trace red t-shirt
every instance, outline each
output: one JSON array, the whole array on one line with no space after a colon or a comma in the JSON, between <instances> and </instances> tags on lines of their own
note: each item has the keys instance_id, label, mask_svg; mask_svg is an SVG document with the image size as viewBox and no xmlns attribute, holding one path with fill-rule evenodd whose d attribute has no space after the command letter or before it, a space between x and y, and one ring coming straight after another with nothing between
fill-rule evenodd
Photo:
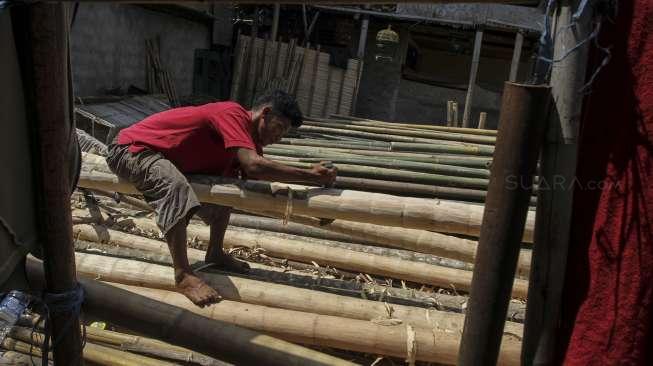
<instances>
[{"instance_id":1,"label":"red t-shirt","mask_svg":"<svg viewBox=\"0 0 653 366\"><path fill-rule=\"evenodd\" d=\"M155 114L121 131L118 135L117 143L121 145L131 144L129 151L135 154L147 148L159 152L170 161L183 173L197 173L236 177L239 167L234 147L240 147L255 150L260 154L261 148L255 144L249 132L249 126L252 121L249 112L237 103L231 102L218 102L195 107L185 107L172 109Z\"/></svg>"}]
</instances>

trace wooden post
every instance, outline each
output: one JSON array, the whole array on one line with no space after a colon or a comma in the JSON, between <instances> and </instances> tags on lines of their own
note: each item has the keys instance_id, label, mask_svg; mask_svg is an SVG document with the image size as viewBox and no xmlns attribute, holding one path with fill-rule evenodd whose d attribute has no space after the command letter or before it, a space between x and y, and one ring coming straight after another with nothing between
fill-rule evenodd
<instances>
[{"instance_id":1,"label":"wooden post","mask_svg":"<svg viewBox=\"0 0 653 366\"><path fill-rule=\"evenodd\" d=\"M480 112L479 118L478 129L485 129L486 127L487 113L485 112Z\"/></svg>"},{"instance_id":2,"label":"wooden post","mask_svg":"<svg viewBox=\"0 0 653 366\"><path fill-rule=\"evenodd\" d=\"M274 6L273 19L272 23L271 38L273 41L277 41L280 12L280 3L275 3Z\"/></svg>"},{"instance_id":3,"label":"wooden post","mask_svg":"<svg viewBox=\"0 0 653 366\"><path fill-rule=\"evenodd\" d=\"M446 106L446 115L447 127L452 127L453 125L453 112L452 105L453 101L447 101Z\"/></svg>"},{"instance_id":4,"label":"wooden post","mask_svg":"<svg viewBox=\"0 0 653 366\"><path fill-rule=\"evenodd\" d=\"M516 33L515 42L509 76L509 82L516 82L519 65L524 37L522 32L519 31Z\"/></svg>"},{"instance_id":5,"label":"wooden post","mask_svg":"<svg viewBox=\"0 0 653 366\"><path fill-rule=\"evenodd\" d=\"M71 173L75 168L76 159L71 156L71 146L76 146L73 121L68 39L69 21L66 12L66 5L59 3L37 3L25 8L17 24L25 26L27 40L22 44L31 59L23 64L26 89L26 104L32 106L28 114L35 126L35 167L37 182L40 237L43 247L44 267L47 292L57 294L73 291L77 285L71 224L70 198L74 178ZM50 313L52 338L59 341L54 345L54 362L58 365L83 365L80 331L78 316L71 311Z\"/></svg>"},{"instance_id":6,"label":"wooden post","mask_svg":"<svg viewBox=\"0 0 653 366\"><path fill-rule=\"evenodd\" d=\"M474 91L476 85L476 81L479 63L482 40L483 36L483 29L477 29L475 37L473 53L472 58L472 62L469 81L464 110L462 123L462 127L468 128L470 123L471 113L473 101L473 97Z\"/></svg>"},{"instance_id":7,"label":"wooden post","mask_svg":"<svg viewBox=\"0 0 653 366\"><path fill-rule=\"evenodd\" d=\"M368 33L369 23L369 15L363 15L363 20L362 18L359 39L357 57L362 61L365 55L365 50ZM369 8L369 4L364 7Z\"/></svg>"},{"instance_id":8,"label":"wooden post","mask_svg":"<svg viewBox=\"0 0 653 366\"><path fill-rule=\"evenodd\" d=\"M456 101L452 101L452 125L455 127L460 127L460 125L458 117L459 113L458 112L458 104Z\"/></svg>"},{"instance_id":9,"label":"wooden post","mask_svg":"<svg viewBox=\"0 0 653 366\"><path fill-rule=\"evenodd\" d=\"M549 189L538 190L535 240L530 279L530 287L527 305L526 326L522 355L523 364L551 365L555 363L556 326L558 322L568 249L573 195L573 187L570 183L575 179L577 156L577 140L583 95L579 91L584 84L588 49L586 44L570 54L561 61L553 64L551 74L552 97L555 102L551 107L547 131L542 153L540 180L547 182ZM554 59L562 57L567 51L586 38L590 32L591 10L586 10L571 31L568 27L573 21L572 16L580 1L563 1L556 11L555 30Z\"/></svg>"},{"instance_id":10,"label":"wooden post","mask_svg":"<svg viewBox=\"0 0 653 366\"><path fill-rule=\"evenodd\" d=\"M461 366L484 365L495 365L498 359L500 344L513 285L515 271L527 215L535 172L546 121L546 113L549 107L550 91L547 86L517 84L505 82L496 149L494 155L475 263L458 362Z\"/></svg>"}]
</instances>

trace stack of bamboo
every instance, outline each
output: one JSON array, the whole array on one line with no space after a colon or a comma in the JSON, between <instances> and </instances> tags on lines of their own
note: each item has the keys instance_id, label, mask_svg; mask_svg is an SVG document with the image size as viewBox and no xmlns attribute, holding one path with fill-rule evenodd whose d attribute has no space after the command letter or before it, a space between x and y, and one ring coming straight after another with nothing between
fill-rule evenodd
<instances>
[{"instance_id":1,"label":"stack of bamboo","mask_svg":"<svg viewBox=\"0 0 653 366\"><path fill-rule=\"evenodd\" d=\"M354 352L446 364L455 364L464 318L464 313L483 212L483 202L495 138L495 131L388 123L341 117L308 120L295 136L265 149L268 157L302 168L320 160L331 160L340 170L336 189L209 177L191 177L192 186L201 202L231 206L240 212L232 215L224 240L226 250L250 263L250 274L237 276L214 270L201 271L204 279L221 293L225 301L204 309L199 309L175 292L171 259L147 204L130 195L139 195L133 186L112 174L102 157L85 153L79 184L88 193L77 195L73 203L78 275L113 283L117 287L216 319L255 330L293 342ZM501 364L518 364L524 309L530 266L530 250L526 244L520 255L509 314L502 345ZM210 228L194 219L188 227L190 262L202 263ZM532 242L534 212L528 215L523 242ZM124 198L119 204L114 201L115 196ZM87 199L91 191L97 200Z\"/></svg>"}]
</instances>

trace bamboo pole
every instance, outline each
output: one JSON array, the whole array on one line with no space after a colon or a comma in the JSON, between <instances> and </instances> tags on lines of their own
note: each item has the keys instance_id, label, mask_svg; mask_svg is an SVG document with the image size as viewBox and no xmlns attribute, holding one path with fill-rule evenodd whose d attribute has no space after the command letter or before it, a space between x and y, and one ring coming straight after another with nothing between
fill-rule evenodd
<instances>
[{"instance_id":1,"label":"bamboo pole","mask_svg":"<svg viewBox=\"0 0 653 366\"><path fill-rule=\"evenodd\" d=\"M485 169L462 167L446 164L438 164L417 162L395 159L381 159L369 157L341 156L328 157L328 159L334 163L348 164L399 170L411 171L427 173L441 174L453 176L471 177L478 178L489 178L489 170ZM324 156L320 157L314 152L304 150L294 153L294 161L310 163L318 162L327 158ZM289 150L272 148L267 148L263 152L274 156L287 156Z\"/></svg>"},{"instance_id":2,"label":"bamboo pole","mask_svg":"<svg viewBox=\"0 0 653 366\"><path fill-rule=\"evenodd\" d=\"M377 158L381 160L385 157L392 160L397 160L421 162L438 164L487 169L491 164L491 158L481 157L462 156L439 154L410 153L406 152L373 151L356 149L328 148L311 147L298 145L272 145L268 148L264 148L264 152L268 151L272 154L300 157L308 156L329 158L338 157L346 157L357 158L355 157Z\"/></svg>"},{"instance_id":3,"label":"bamboo pole","mask_svg":"<svg viewBox=\"0 0 653 366\"><path fill-rule=\"evenodd\" d=\"M374 321L391 318L396 319L417 328L438 329L460 334L465 319L462 314L431 309L422 309L401 305L392 305L391 310L382 302L366 300L277 284L214 273L200 273L201 277L227 300L236 302L340 317L359 320ZM76 253L80 275L105 281L143 287L175 291L174 274L172 268L138 261L90 254ZM509 322L505 332L521 336L523 330L521 324Z\"/></svg>"},{"instance_id":4,"label":"bamboo pole","mask_svg":"<svg viewBox=\"0 0 653 366\"><path fill-rule=\"evenodd\" d=\"M335 114L330 119L339 122L341 121L357 125L378 126L396 128L404 128L420 130L427 130L448 132L496 136L496 130L480 131L476 129L459 127L448 127L431 124L414 124L393 122L356 118L357 117L339 115ZM453 100L452 103L456 103Z\"/></svg>"},{"instance_id":5,"label":"bamboo pole","mask_svg":"<svg viewBox=\"0 0 653 366\"><path fill-rule=\"evenodd\" d=\"M329 265L337 268L405 280L447 288L452 287L457 290L468 291L471 284L471 272L463 270L455 269L379 255L364 253L297 240L289 239L273 238L264 233L240 231L238 232L226 231L223 245L228 248L241 246L249 248L263 248L268 255L281 258L285 258L307 263L315 262L322 265ZM82 225L77 225L74 232L83 239L93 241L95 232L101 230L101 234L110 237L103 242L126 235L99 227L92 228ZM520 298L525 298L528 284L526 280L514 279L513 296ZM189 228L188 233L204 241L208 241L208 228ZM133 241L145 241L146 238L132 238ZM160 246L164 247L166 243L160 242ZM124 243L131 239L123 239ZM194 254L189 253L189 258Z\"/></svg>"},{"instance_id":6,"label":"bamboo pole","mask_svg":"<svg viewBox=\"0 0 653 366\"><path fill-rule=\"evenodd\" d=\"M171 305L162 303L97 281L80 278L86 294L84 308L87 313L100 315L107 322L133 330L141 334L159 339L177 345L190 348L199 352L235 363L246 364L313 366L334 365L353 365L352 363L275 338L224 322L209 319ZM42 280L42 271L39 267L39 261L32 258L27 261L27 266L30 283L37 287ZM189 307L199 308L188 301Z\"/></svg>"},{"instance_id":7,"label":"bamboo pole","mask_svg":"<svg viewBox=\"0 0 653 366\"><path fill-rule=\"evenodd\" d=\"M401 129L391 128L386 126L382 127L362 126L358 125L329 122L313 121L305 121L305 122L299 130L309 130L303 127L308 126L322 127L334 129L344 129L354 131L358 131L376 133L386 135L403 136L427 139L479 144L492 145L496 142L496 137L490 136L467 134L463 134L451 132L444 132L419 130ZM420 142L420 140L416 140L415 142Z\"/></svg>"},{"instance_id":8,"label":"bamboo pole","mask_svg":"<svg viewBox=\"0 0 653 366\"><path fill-rule=\"evenodd\" d=\"M90 342L86 342L83 351L84 360L98 365L109 366L171 366L175 364L163 361L123 351L116 349L95 344ZM11 336L20 341L32 346L40 351L44 338L43 334L28 328L19 327L15 327L10 332ZM20 348L22 350L24 346L22 344Z\"/></svg>"},{"instance_id":9,"label":"bamboo pole","mask_svg":"<svg viewBox=\"0 0 653 366\"><path fill-rule=\"evenodd\" d=\"M441 186L450 187L480 189L487 189L488 179L484 178L476 178L417 172L360 165L344 164L338 163L337 167L339 176L351 177L393 181L423 184L431 184ZM309 169L313 166L313 162L301 162L284 160L283 164L305 169Z\"/></svg>"},{"instance_id":10,"label":"bamboo pole","mask_svg":"<svg viewBox=\"0 0 653 366\"><path fill-rule=\"evenodd\" d=\"M480 112L479 119L478 128L481 129L485 129L486 127L487 116L487 112Z\"/></svg>"},{"instance_id":11,"label":"bamboo pole","mask_svg":"<svg viewBox=\"0 0 653 366\"><path fill-rule=\"evenodd\" d=\"M289 200L287 196L277 194L261 193L264 189L269 192L277 188L281 190L291 187L295 190L306 193L306 199L292 199L292 210L294 214L318 217L372 223L388 226L393 226L478 236L483 214L483 206L440 200L439 201L346 190L328 189L250 181L244 182L227 178L213 179L191 183L200 201L219 204L245 210L260 210L276 212L286 212ZM79 182L80 187L91 188L133 194L138 192L133 186L110 173L103 158L84 153L84 164ZM533 215L528 214L523 241L531 242ZM212 184L219 182L223 184Z\"/></svg>"},{"instance_id":12,"label":"bamboo pole","mask_svg":"<svg viewBox=\"0 0 653 366\"><path fill-rule=\"evenodd\" d=\"M120 350L150 355L160 358L188 363L198 364L202 366L228 366L229 364L191 350L153 339L145 337L127 334L91 327L85 327L85 331L86 339L98 344L104 344L119 347Z\"/></svg>"},{"instance_id":13,"label":"bamboo pole","mask_svg":"<svg viewBox=\"0 0 653 366\"><path fill-rule=\"evenodd\" d=\"M379 325L372 322L338 317L272 308L254 305L244 305L226 301L203 308L192 305L183 295L162 290L141 288L123 285L114 285L137 294L183 308L209 318L216 319L306 344L331 347L353 351L391 356L445 364L455 364L459 335L441 331L408 327L404 324L396 325ZM507 341L503 345L502 359L498 360L500 365L517 365L519 361L519 342Z\"/></svg>"},{"instance_id":14,"label":"bamboo pole","mask_svg":"<svg viewBox=\"0 0 653 366\"><path fill-rule=\"evenodd\" d=\"M43 360L39 357L33 356L29 354L16 351L2 351L0 354L0 365L5 366L18 366L41 365ZM51 360L46 365L52 365Z\"/></svg>"},{"instance_id":15,"label":"bamboo pole","mask_svg":"<svg viewBox=\"0 0 653 366\"><path fill-rule=\"evenodd\" d=\"M483 35L483 28L477 28L475 36L474 45L472 57L472 61L468 86L465 103L465 108L463 113L462 126L466 128L470 127L470 122L473 103L474 91L476 87L476 82L480 58Z\"/></svg>"}]
</instances>

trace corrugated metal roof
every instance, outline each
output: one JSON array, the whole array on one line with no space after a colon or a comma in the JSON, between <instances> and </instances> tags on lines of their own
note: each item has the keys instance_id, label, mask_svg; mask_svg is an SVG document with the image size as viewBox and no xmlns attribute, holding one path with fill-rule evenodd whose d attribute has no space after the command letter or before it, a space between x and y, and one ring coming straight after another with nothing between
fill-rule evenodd
<instances>
[{"instance_id":1,"label":"corrugated metal roof","mask_svg":"<svg viewBox=\"0 0 653 366\"><path fill-rule=\"evenodd\" d=\"M76 113L93 121L111 128L121 129L129 126L141 120L150 115L169 109L169 105L163 101L161 96L155 96L147 95L145 96L137 96L116 102L80 105L75 108Z\"/></svg>"}]
</instances>

